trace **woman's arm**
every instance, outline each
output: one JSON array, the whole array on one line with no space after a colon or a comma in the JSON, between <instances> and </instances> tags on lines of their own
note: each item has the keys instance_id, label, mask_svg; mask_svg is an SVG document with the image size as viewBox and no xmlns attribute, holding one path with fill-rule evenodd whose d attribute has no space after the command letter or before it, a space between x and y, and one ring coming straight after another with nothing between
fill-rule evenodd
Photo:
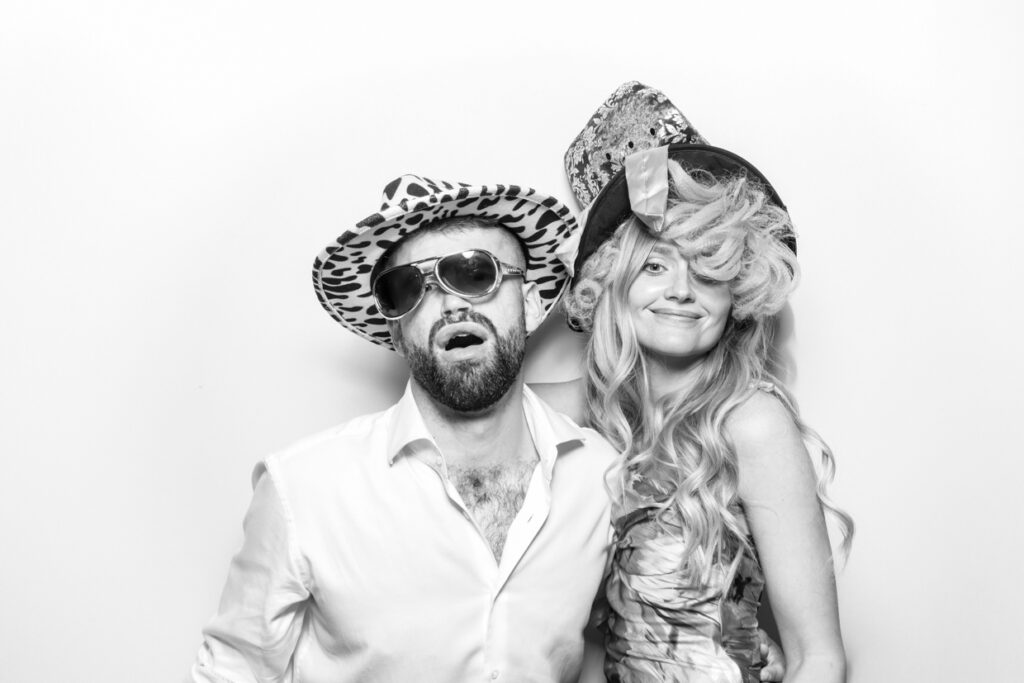
<instances>
[{"instance_id":1,"label":"woman's arm","mask_svg":"<svg viewBox=\"0 0 1024 683\"><path fill-rule=\"evenodd\" d=\"M846 675L845 654L840 631L831 549L820 504L816 492L817 478L800 433L789 412L775 396L757 392L731 415L727 427L738 457L739 473L739 492L761 561L787 660L786 682L843 683Z\"/></svg>"},{"instance_id":2,"label":"woman's arm","mask_svg":"<svg viewBox=\"0 0 1024 683\"><path fill-rule=\"evenodd\" d=\"M528 386L555 410L566 415L579 424L583 423L585 408L584 383L582 378L563 382L541 383L532 383Z\"/></svg>"}]
</instances>

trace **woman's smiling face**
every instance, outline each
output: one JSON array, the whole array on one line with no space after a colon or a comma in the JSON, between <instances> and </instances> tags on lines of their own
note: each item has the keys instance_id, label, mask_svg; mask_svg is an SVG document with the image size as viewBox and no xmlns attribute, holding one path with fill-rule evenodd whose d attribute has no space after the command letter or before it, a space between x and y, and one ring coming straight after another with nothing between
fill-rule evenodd
<instances>
[{"instance_id":1,"label":"woman's smiling face","mask_svg":"<svg viewBox=\"0 0 1024 683\"><path fill-rule=\"evenodd\" d=\"M721 339L731 310L732 296L729 284L704 277L695 272L677 244L667 241L659 241L642 265L627 293L627 306L640 346L651 360L659 360L670 365L689 365L705 356Z\"/></svg>"}]
</instances>

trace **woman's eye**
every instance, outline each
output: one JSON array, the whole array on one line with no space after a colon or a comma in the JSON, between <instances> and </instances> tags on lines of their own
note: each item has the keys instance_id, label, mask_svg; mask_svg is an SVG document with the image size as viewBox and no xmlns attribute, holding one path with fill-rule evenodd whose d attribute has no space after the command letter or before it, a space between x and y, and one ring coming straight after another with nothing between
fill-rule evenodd
<instances>
[{"instance_id":1,"label":"woman's eye","mask_svg":"<svg viewBox=\"0 0 1024 683\"><path fill-rule=\"evenodd\" d=\"M644 264L643 269L644 272L655 273L660 273L665 271L665 266L659 262L653 261L649 261Z\"/></svg>"}]
</instances>

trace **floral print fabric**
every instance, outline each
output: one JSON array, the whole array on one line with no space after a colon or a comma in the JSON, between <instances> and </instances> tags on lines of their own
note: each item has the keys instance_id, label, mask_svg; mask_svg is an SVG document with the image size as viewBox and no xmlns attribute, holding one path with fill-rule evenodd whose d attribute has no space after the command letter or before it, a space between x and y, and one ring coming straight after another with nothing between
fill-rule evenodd
<instances>
[{"instance_id":1,"label":"floral print fabric","mask_svg":"<svg viewBox=\"0 0 1024 683\"><path fill-rule=\"evenodd\" d=\"M639 498L636 506L623 512L616 522L616 541L606 592L609 608L605 673L609 681L627 683L674 681L689 683L753 683L759 680L760 662L757 613L765 580L755 553L733 550L726 555L736 557L731 563L714 564L707 585L685 585L680 569L684 546L679 516L674 506L662 511L651 498ZM740 508L733 509L746 532L746 520Z\"/></svg>"}]
</instances>

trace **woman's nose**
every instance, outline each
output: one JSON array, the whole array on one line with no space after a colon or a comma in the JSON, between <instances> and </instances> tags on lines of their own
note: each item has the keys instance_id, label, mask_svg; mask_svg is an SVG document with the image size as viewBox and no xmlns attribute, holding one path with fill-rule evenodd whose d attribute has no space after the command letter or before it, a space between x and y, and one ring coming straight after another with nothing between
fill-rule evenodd
<instances>
[{"instance_id":1,"label":"woman's nose","mask_svg":"<svg viewBox=\"0 0 1024 683\"><path fill-rule=\"evenodd\" d=\"M688 266L682 264L676 270L669 283L665 293L666 298L683 301L692 299L692 292Z\"/></svg>"}]
</instances>

